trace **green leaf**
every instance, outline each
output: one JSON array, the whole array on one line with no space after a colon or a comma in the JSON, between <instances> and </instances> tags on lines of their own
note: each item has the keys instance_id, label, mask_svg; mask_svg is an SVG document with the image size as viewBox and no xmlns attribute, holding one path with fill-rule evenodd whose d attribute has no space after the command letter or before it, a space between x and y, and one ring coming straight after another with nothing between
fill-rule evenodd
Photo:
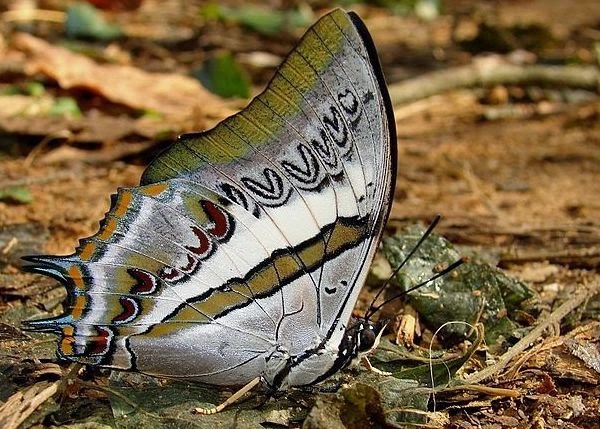
<instances>
[{"instance_id":1,"label":"green leaf","mask_svg":"<svg viewBox=\"0 0 600 429\"><path fill-rule=\"evenodd\" d=\"M76 101L76 100L71 97L60 97L55 100L54 104L50 108L48 113L52 116L61 116L74 118L78 118L82 117L82 114Z\"/></svg>"},{"instance_id":2,"label":"green leaf","mask_svg":"<svg viewBox=\"0 0 600 429\"><path fill-rule=\"evenodd\" d=\"M35 82L29 82L23 85L19 85L15 84L8 85L0 89L0 95L20 95L41 96L46 92L45 88L41 82L33 81Z\"/></svg>"},{"instance_id":3,"label":"green leaf","mask_svg":"<svg viewBox=\"0 0 600 429\"><path fill-rule=\"evenodd\" d=\"M200 8L200 15L205 19L211 21L218 20L222 18L223 16L220 5L216 3L208 3Z\"/></svg>"},{"instance_id":4,"label":"green leaf","mask_svg":"<svg viewBox=\"0 0 600 429\"><path fill-rule=\"evenodd\" d=\"M42 83L38 82L29 82L25 87L25 91L28 95L35 96L39 96L43 95L46 91L44 86Z\"/></svg>"},{"instance_id":5,"label":"green leaf","mask_svg":"<svg viewBox=\"0 0 600 429\"><path fill-rule=\"evenodd\" d=\"M116 426L122 429L157 428L200 428L215 429L236 427L245 428L264 428L272 420L272 416L286 414L292 406L285 396L265 404L263 395L254 390L248 394L248 399L237 403L221 412L213 415L198 415L192 411L197 407L210 407L223 401L225 390L235 391L235 388L227 388L180 381L161 382L157 379L136 373L126 373L112 372L110 386L106 388L108 394Z\"/></svg>"},{"instance_id":6,"label":"green leaf","mask_svg":"<svg viewBox=\"0 0 600 429\"><path fill-rule=\"evenodd\" d=\"M392 376L383 376L361 369L347 369L336 374L322 385L327 390L327 383L338 386L342 381L347 387L335 394L320 395L304 423L304 428L312 428L329 427L333 428L392 427L408 425L424 425L427 421L426 414L431 393L432 377L436 391L440 392L455 383L454 375L472 356L484 340L482 329L477 329L471 347L463 354L459 356L455 354L442 358L444 351L433 351L430 359L429 354L422 351L408 351L384 338L370 358L377 368L392 372Z\"/></svg>"},{"instance_id":7,"label":"green leaf","mask_svg":"<svg viewBox=\"0 0 600 429\"><path fill-rule=\"evenodd\" d=\"M12 187L7 187L3 189L0 189L0 201L16 204L30 204L33 200L32 194L28 188L21 186L14 186Z\"/></svg>"},{"instance_id":8,"label":"green leaf","mask_svg":"<svg viewBox=\"0 0 600 429\"><path fill-rule=\"evenodd\" d=\"M431 351L431 355L423 349L420 353L415 350L410 351L399 345L392 344L389 340L383 339L371 359L372 363L378 368L391 372L395 378L416 381L421 386L434 387L438 388L449 384L457 371L469 360L481 344L483 340L483 328L479 327L474 332L476 336L468 350L460 356L443 357L443 351Z\"/></svg>"},{"instance_id":9,"label":"green leaf","mask_svg":"<svg viewBox=\"0 0 600 429\"><path fill-rule=\"evenodd\" d=\"M160 119L164 116L158 111L153 109L145 109L142 114L140 118L151 119Z\"/></svg>"},{"instance_id":10,"label":"green leaf","mask_svg":"<svg viewBox=\"0 0 600 429\"><path fill-rule=\"evenodd\" d=\"M381 401L381 397L377 389L367 384L359 383L355 383L350 388L342 389L341 394L344 399L345 404L340 415L342 421L345 427L368 427L370 422L377 423L382 426L385 422L385 416Z\"/></svg>"},{"instance_id":11,"label":"green leaf","mask_svg":"<svg viewBox=\"0 0 600 429\"><path fill-rule=\"evenodd\" d=\"M20 86L15 84L11 84L1 88L0 91L0 95L4 95L8 96L13 95L17 95L22 94L22 90Z\"/></svg>"},{"instance_id":12,"label":"green leaf","mask_svg":"<svg viewBox=\"0 0 600 429\"><path fill-rule=\"evenodd\" d=\"M67 16L65 26L68 37L73 38L81 38L108 41L121 37L123 33L120 27L115 24L107 22L98 10L88 3L76 3L67 8Z\"/></svg>"},{"instance_id":13,"label":"green leaf","mask_svg":"<svg viewBox=\"0 0 600 429\"><path fill-rule=\"evenodd\" d=\"M418 427L427 421L425 414L430 395L430 391L426 389L418 389L418 384L410 380L400 380L393 377L374 377L366 371L361 371L352 383L343 389L337 394L320 394L315 405L311 410L302 427L306 429L329 428L339 429L348 428L389 427Z\"/></svg>"},{"instance_id":14,"label":"green leaf","mask_svg":"<svg viewBox=\"0 0 600 429\"><path fill-rule=\"evenodd\" d=\"M465 263L450 274L436 280L409 294L407 298L411 304L435 330L447 322L463 321L472 324L478 321L484 323L487 344L492 344L502 337L509 337L518 326L510 319L512 311L520 308L522 302L534 296L534 292L521 282L509 277L500 270L483 263L473 261ZM395 277L401 289L405 290L433 276L440 265L448 265L459 259L459 255L450 242L439 236L431 235ZM398 266L422 235L423 231L418 227L409 227L404 232L385 239L383 245L384 253L393 267ZM445 327L441 333L442 337L463 337L472 329L466 324L454 323Z\"/></svg>"},{"instance_id":15,"label":"green leaf","mask_svg":"<svg viewBox=\"0 0 600 429\"><path fill-rule=\"evenodd\" d=\"M212 92L226 98L239 97L244 98L248 98L250 94L250 80L247 74L236 62L231 53L226 51L221 53L206 61L201 69L194 72L194 76L201 81L204 86Z\"/></svg>"},{"instance_id":16,"label":"green leaf","mask_svg":"<svg viewBox=\"0 0 600 429\"><path fill-rule=\"evenodd\" d=\"M309 25L312 20L312 16L308 16L304 11L295 9L287 10L279 10L263 7L251 5L235 8L231 8L212 3L203 7L200 12L203 17L208 20L213 20L218 19L240 24L256 32L270 36L277 34L286 29L292 28L305 27Z\"/></svg>"}]
</instances>

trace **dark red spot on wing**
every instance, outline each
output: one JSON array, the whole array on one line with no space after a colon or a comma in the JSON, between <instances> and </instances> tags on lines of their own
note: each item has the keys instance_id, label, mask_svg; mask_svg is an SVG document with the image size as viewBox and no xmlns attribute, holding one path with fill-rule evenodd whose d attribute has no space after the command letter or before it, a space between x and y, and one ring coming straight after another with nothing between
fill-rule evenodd
<instances>
[{"instance_id":1,"label":"dark red spot on wing","mask_svg":"<svg viewBox=\"0 0 600 429\"><path fill-rule=\"evenodd\" d=\"M139 306L137 302L133 298L127 297L120 297L119 302L123 309L121 313L113 319L113 323L122 323L130 320L136 315L139 310Z\"/></svg>"},{"instance_id":2,"label":"dark red spot on wing","mask_svg":"<svg viewBox=\"0 0 600 429\"><path fill-rule=\"evenodd\" d=\"M134 268L127 269L128 274L136 280L136 284L131 288L130 292L133 294L148 294L154 292L156 289L156 281L154 277L148 273Z\"/></svg>"},{"instance_id":3,"label":"dark red spot on wing","mask_svg":"<svg viewBox=\"0 0 600 429\"><path fill-rule=\"evenodd\" d=\"M97 334L96 336L87 337L87 341L85 355L102 355L108 352L109 348L109 344L112 337L112 334L110 330L103 327L95 327Z\"/></svg>"},{"instance_id":4,"label":"dark red spot on wing","mask_svg":"<svg viewBox=\"0 0 600 429\"><path fill-rule=\"evenodd\" d=\"M194 258L190 255L187 255L187 259L188 261L187 265L181 268L181 271L188 273L193 272L196 268L198 264L198 260Z\"/></svg>"},{"instance_id":5,"label":"dark red spot on wing","mask_svg":"<svg viewBox=\"0 0 600 429\"><path fill-rule=\"evenodd\" d=\"M230 233L231 224L229 215L225 212L219 207L208 201L200 201L202 207L209 218L215 225L207 231L218 239L222 239L227 238Z\"/></svg>"},{"instance_id":6,"label":"dark red spot on wing","mask_svg":"<svg viewBox=\"0 0 600 429\"><path fill-rule=\"evenodd\" d=\"M170 267L165 267L160 270L159 275L161 278L167 281L176 281L182 279L185 275L180 271L174 268ZM188 255L188 257L190 257L191 258L192 257Z\"/></svg>"},{"instance_id":7,"label":"dark red spot on wing","mask_svg":"<svg viewBox=\"0 0 600 429\"><path fill-rule=\"evenodd\" d=\"M193 233L197 237L199 241L199 245L194 247L195 246L185 246L185 248L202 258L209 256L211 249L211 242L209 238L204 231L195 226L191 227Z\"/></svg>"},{"instance_id":8,"label":"dark red spot on wing","mask_svg":"<svg viewBox=\"0 0 600 429\"><path fill-rule=\"evenodd\" d=\"M159 272L159 276L163 279L169 282L176 282L185 278L187 274L191 274L195 271L199 264L199 259L190 254L185 254L187 260L186 264L182 267L175 268L171 267L163 267Z\"/></svg>"}]
</instances>

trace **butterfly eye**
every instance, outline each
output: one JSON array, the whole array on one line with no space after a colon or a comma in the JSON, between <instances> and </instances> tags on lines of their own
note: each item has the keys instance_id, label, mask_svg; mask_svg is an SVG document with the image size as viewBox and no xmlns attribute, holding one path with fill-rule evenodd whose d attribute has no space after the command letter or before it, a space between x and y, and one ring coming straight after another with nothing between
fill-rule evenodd
<instances>
[{"instance_id":1,"label":"butterfly eye","mask_svg":"<svg viewBox=\"0 0 600 429\"><path fill-rule=\"evenodd\" d=\"M361 330L359 334L359 338L358 349L359 352L366 352L372 349L374 345L377 336L372 326L368 325Z\"/></svg>"}]
</instances>

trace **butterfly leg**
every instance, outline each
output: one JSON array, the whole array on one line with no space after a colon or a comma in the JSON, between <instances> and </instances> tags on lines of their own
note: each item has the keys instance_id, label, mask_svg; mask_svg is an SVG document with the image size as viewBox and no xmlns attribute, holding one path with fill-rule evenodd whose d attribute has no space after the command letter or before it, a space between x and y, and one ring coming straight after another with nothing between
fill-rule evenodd
<instances>
[{"instance_id":1,"label":"butterfly leg","mask_svg":"<svg viewBox=\"0 0 600 429\"><path fill-rule=\"evenodd\" d=\"M369 371L382 376L389 376L393 374L390 372L383 371L373 366L366 355L361 358L361 362Z\"/></svg>"},{"instance_id":2,"label":"butterfly leg","mask_svg":"<svg viewBox=\"0 0 600 429\"><path fill-rule=\"evenodd\" d=\"M244 386L237 391L230 397L222 403L212 408L196 408L195 412L206 415L213 414L220 412L225 408L230 405L236 402L243 396L261 382L261 377L256 377Z\"/></svg>"}]
</instances>

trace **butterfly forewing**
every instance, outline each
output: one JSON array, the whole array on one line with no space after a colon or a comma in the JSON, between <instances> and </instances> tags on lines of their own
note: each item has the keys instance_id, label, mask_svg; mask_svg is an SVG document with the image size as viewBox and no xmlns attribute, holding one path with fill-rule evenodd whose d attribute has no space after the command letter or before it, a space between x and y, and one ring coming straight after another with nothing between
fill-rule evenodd
<instances>
[{"instance_id":1,"label":"butterfly forewing","mask_svg":"<svg viewBox=\"0 0 600 429\"><path fill-rule=\"evenodd\" d=\"M240 384L265 373L266 363L274 350L284 350L291 357L303 355L343 332L373 254L389 206L395 173L395 134L389 101L372 43L359 18L337 9L314 25L287 58L265 90L243 110L208 132L184 135L145 170L140 187L120 190L98 233L83 242L72 257L33 257L31 270L55 276L70 288L69 313L61 318L31 322L33 328L61 332L59 354L70 359L157 375L192 378L214 384ZM295 384L306 384L320 375L308 374Z\"/></svg>"}]
</instances>

